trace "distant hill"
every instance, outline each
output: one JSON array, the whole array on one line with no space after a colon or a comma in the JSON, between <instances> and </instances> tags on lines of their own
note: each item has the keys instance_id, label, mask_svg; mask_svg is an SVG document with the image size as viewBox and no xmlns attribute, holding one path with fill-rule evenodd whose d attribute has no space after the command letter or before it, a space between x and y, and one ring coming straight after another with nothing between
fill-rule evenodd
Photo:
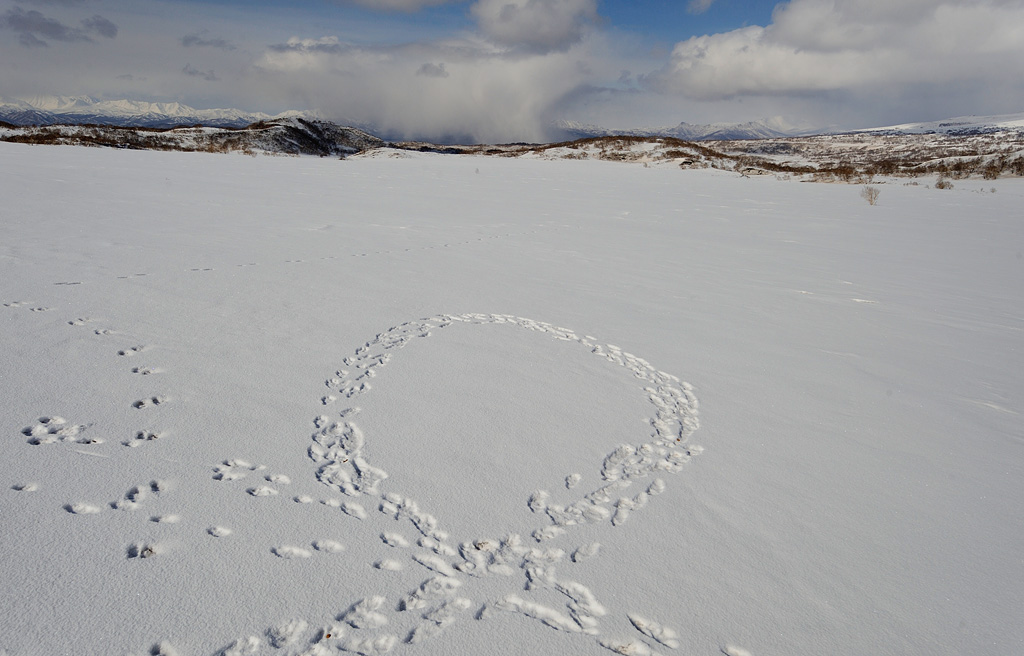
<instances>
[{"instance_id":1,"label":"distant hill","mask_svg":"<svg viewBox=\"0 0 1024 656\"><path fill-rule=\"evenodd\" d=\"M384 141L359 129L341 126L327 121L292 117L273 119L253 123L244 128L220 127L184 127L174 128L126 127L107 125L61 125L0 127L0 141L34 144L102 146L129 149L147 149L195 152L228 152L263 153L344 157L386 145Z\"/></svg>"}]
</instances>

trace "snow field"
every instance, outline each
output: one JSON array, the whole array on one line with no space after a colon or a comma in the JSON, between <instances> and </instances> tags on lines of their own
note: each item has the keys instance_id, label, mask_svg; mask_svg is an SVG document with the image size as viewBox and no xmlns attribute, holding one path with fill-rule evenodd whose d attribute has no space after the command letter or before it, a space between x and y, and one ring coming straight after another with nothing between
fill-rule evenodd
<instances>
[{"instance_id":1,"label":"snow field","mask_svg":"<svg viewBox=\"0 0 1024 656\"><path fill-rule=\"evenodd\" d=\"M0 229L0 310L5 344L0 407L8 420L0 563L7 630L0 644L11 655L59 653L71 641L84 653L248 654L653 653L757 654L970 653L994 645L1009 654L1024 640L1015 618L1024 585L1019 557L1021 472L1019 345L1022 318L1020 180L998 180L998 194L974 194L966 181L949 193L890 184L871 208L854 187L745 179L719 172L645 169L615 164L421 156L341 161L1 146L7 213Z\"/></svg>"}]
</instances>

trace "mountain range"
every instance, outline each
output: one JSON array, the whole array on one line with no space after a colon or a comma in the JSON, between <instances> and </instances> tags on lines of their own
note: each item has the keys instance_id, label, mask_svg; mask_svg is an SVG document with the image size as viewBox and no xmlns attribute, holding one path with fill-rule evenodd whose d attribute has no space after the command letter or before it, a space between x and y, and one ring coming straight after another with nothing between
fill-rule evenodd
<instances>
[{"instance_id":1,"label":"mountain range","mask_svg":"<svg viewBox=\"0 0 1024 656\"><path fill-rule=\"evenodd\" d=\"M15 125L95 124L131 127L166 128L199 124L211 127L241 128L256 122L284 118L318 118L314 113L293 111L275 115L231 109L197 109L177 102L159 103L130 100L100 100L87 96L36 96L13 99L0 97L0 120ZM668 136L690 141L710 140L759 139L807 134L811 131L789 125L780 117L744 123L718 123L703 125L681 123L673 127L624 130L610 130L599 126L564 120L551 124L555 138L567 140L601 136ZM381 133L373 126L359 124L360 128L372 132Z\"/></svg>"},{"instance_id":2,"label":"mountain range","mask_svg":"<svg viewBox=\"0 0 1024 656\"><path fill-rule=\"evenodd\" d=\"M98 100L88 96L37 96L17 99L0 98L0 120L15 125L96 124L131 127L168 128L177 126L201 124L205 126L233 128L243 127L256 122L282 118L315 117L309 113L291 111L272 116L264 113L245 112L237 109L197 109L177 102L157 103L132 100Z\"/></svg>"},{"instance_id":3,"label":"mountain range","mask_svg":"<svg viewBox=\"0 0 1024 656\"><path fill-rule=\"evenodd\" d=\"M672 127L643 128L620 130L607 129L600 126L564 120L556 121L553 126L563 140L571 140L583 138L612 136L657 137L671 137L689 141L734 140L763 139L811 134L818 132L807 128L790 125L781 116L743 123L692 124L684 122Z\"/></svg>"},{"instance_id":4,"label":"mountain range","mask_svg":"<svg viewBox=\"0 0 1024 656\"><path fill-rule=\"evenodd\" d=\"M89 96L35 96L16 99L0 97L0 121L17 126L76 125L91 124L124 127L161 128L198 125L222 128L241 128L255 123L281 119L321 119L315 112L288 111L275 115L231 109L198 109L176 102L161 103L132 100L99 100ZM671 137L687 141L724 141L769 139L840 133L835 130L812 129L807 126L794 126L779 116L745 123L693 124L682 122L675 126L618 130L567 120L558 120L550 125L554 142L596 137ZM849 134L911 135L920 134L971 135L1006 130L1024 132L1024 113L993 116L971 116L842 132ZM347 124L373 134L385 134L379 126L347 122Z\"/></svg>"}]
</instances>

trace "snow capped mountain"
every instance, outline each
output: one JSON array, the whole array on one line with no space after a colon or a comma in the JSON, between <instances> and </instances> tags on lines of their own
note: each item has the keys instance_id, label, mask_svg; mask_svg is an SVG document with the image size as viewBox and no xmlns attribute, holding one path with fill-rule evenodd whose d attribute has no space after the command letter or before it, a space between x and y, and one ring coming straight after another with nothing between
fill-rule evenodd
<instances>
[{"instance_id":1,"label":"snow capped mountain","mask_svg":"<svg viewBox=\"0 0 1024 656\"><path fill-rule=\"evenodd\" d=\"M855 131L859 133L908 134L944 134L955 135L962 134L967 135L1006 130L1024 131L1024 113L987 116L969 116L952 118L929 122L911 123Z\"/></svg>"},{"instance_id":2,"label":"snow capped mountain","mask_svg":"<svg viewBox=\"0 0 1024 656\"><path fill-rule=\"evenodd\" d=\"M789 124L779 116L771 118L741 123L715 123L703 125L693 125L683 122L668 131L667 135L691 141L714 140L764 139L799 134L803 130Z\"/></svg>"},{"instance_id":3,"label":"snow capped mountain","mask_svg":"<svg viewBox=\"0 0 1024 656\"><path fill-rule=\"evenodd\" d=\"M672 137L690 141L763 139L806 134L810 131L805 127L800 127L789 124L781 116L743 123L690 124L683 122L673 127L643 128L622 130L610 130L600 126L564 120L555 122L554 128L568 139L608 136L655 136Z\"/></svg>"},{"instance_id":4,"label":"snow capped mountain","mask_svg":"<svg viewBox=\"0 0 1024 656\"><path fill-rule=\"evenodd\" d=\"M0 98L0 120L17 125L85 124L164 128L182 125L201 124L214 127L243 127L255 122L281 118L312 116L307 113L291 111L274 116L235 109L198 109L176 102L165 103L130 100L98 100L88 96L34 96L18 99Z\"/></svg>"},{"instance_id":5,"label":"snow capped mountain","mask_svg":"<svg viewBox=\"0 0 1024 656\"><path fill-rule=\"evenodd\" d=\"M21 102L37 110L48 112L63 112L90 106L94 104L98 101L91 97L87 96L58 96L39 95L25 97L13 102Z\"/></svg>"}]
</instances>

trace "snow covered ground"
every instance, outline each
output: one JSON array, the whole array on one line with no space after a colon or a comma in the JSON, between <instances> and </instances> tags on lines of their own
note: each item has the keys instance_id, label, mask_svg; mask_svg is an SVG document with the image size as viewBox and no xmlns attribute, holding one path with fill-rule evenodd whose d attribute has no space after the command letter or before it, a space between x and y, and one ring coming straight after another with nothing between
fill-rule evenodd
<instances>
[{"instance_id":1,"label":"snow covered ground","mask_svg":"<svg viewBox=\"0 0 1024 656\"><path fill-rule=\"evenodd\" d=\"M811 655L1024 653L1024 434L1024 223L1024 180L958 181L952 191L885 183L876 207L859 198L860 188L615 163L423 155L334 159L257 157L33 146L0 143L0 336L0 413L5 450L0 458L0 652L10 656L72 654L481 654L696 654Z\"/></svg>"}]
</instances>

